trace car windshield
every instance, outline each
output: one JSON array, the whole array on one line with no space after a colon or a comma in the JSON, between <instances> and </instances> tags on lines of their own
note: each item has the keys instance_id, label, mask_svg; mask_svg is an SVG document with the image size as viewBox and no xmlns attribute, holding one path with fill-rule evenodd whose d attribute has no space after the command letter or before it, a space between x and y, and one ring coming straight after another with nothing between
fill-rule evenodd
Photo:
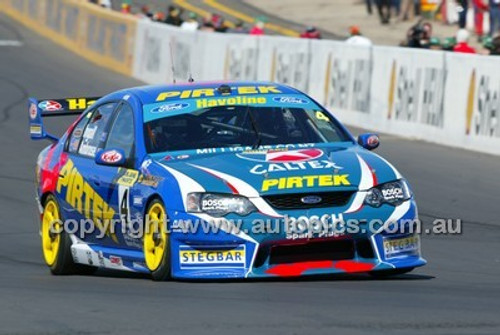
<instances>
[{"instance_id":1,"label":"car windshield","mask_svg":"<svg viewBox=\"0 0 500 335\"><path fill-rule=\"evenodd\" d=\"M323 111L318 109L308 109L293 107L280 107L246 106L238 105L236 106L221 106L199 109L193 112L161 117L145 123L146 146L149 153L210 148L239 147L251 147L256 148L262 145L274 145L308 143L321 143L351 141L349 137L333 118Z\"/></svg>"}]
</instances>

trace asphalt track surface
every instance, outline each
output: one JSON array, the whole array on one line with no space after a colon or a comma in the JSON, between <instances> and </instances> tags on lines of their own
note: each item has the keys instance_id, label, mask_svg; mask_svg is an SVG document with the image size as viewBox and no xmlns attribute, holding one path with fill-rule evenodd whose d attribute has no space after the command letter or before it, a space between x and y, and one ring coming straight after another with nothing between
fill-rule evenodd
<instances>
[{"instance_id":1,"label":"asphalt track surface","mask_svg":"<svg viewBox=\"0 0 500 335\"><path fill-rule=\"evenodd\" d=\"M0 334L219 334L439 334L500 334L500 193L500 158L383 135L380 153L394 163L413 185L420 208L420 214L428 226L436 217L463 218L463 234L454 236L423 235L423 252L430 264L410 274L387 280L376 280L366 276L321 277L304 280L281 280L240 282L154 282L146 277L107 273L90 276L53 277L43 262L37 227L37 211L34 200L34 166L37 155L46 143L29 141L26 101L28 95L53 98L78 95L99 95L140 83L96 67L30 32L0 14L0 40L16 40L24 42L23 47L0 46ZM62 132L72 119L49 120L56 132Z\"/></svg>"}]
</instances>

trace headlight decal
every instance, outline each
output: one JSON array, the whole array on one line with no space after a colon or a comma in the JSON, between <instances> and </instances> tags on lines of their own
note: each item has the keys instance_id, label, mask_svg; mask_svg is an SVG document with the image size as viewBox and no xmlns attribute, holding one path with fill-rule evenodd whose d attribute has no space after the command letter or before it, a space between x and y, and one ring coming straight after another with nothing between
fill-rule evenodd
<instances>
[{"instance_id":1,"label":"headlight decal","mask_svg":"<svg viewBox=\"0 0 500 335\"><path fill-rule=\"evenodd\" d=\"M159 164L164 168L171 174L172 174L176 181L177 181L180 192L181 198L182 199L185 211L187 211L188 206L187 202L188 198L188 194L192 192L197 192L202 193L206 190L198 183L193 179L178 171L174 169L163 164Z\"/></svg>"},{"instance_id":2,"label":"headlight decal","mask_svg":"<svg viewBox=\"0 0 500 335\"><path fill-rule=\"evenodd\" d=\"M362 191L370 189L376 185L376 177L372 170L363 158L362 158L357 154L356 153L357 159L358 159L361 172L360 180L358 189Z\"/></svg>"},{"instance_id":3,"label":"headlight decal","mask_svg":"<svg viewBox=\"0 0 500 335\"><path fill-rule=\"evenodd\" d=\"M350 207L344 213L353 213L359 211L363 206L367 192L365 191L374 187L377 183L377 178L371 167L366 163L366 161L357 154L356 154L359 164L361 170L361 174L360 181L358 188L359 190L356 194L352 202Z\"/></svg>"},{"instance_id":4,"label":"headlight decal","mask_svg":"<svg viewBox=\"0 0 500 335\"><path fill-rule=\"evenodd\" d=\"M194 167L206 172L213 176L222 180L232 189L236 190L237 194L239 194L250 198L253 197L259 197L259 194L257 190L247 183L240 179L222 172L211 169L193 164L188 164Z\"/></svg>"},{"instance_id":5,"label":"headlight decal","mask_svg":"<svg viewBox=\"0 0 500 335\"><path fill-rule=\"evenodd\" d=\"M228 187L232 190L234 194L243 195L249 198L249 199L261 213L267 215L271 217L283 217L278 213L264 200L260 196L258 191L253 187L244 181L240 179L222 172L211 169L193 164L188 164L190 165L203 171L204 171L214 177L220 179L225 182Z\"/></svg>"},{"instance_id":6,"label":"headlight decal","mask_svg":"<svg viewBox=\"0 0 500 335\"><path fill-rule=\"evenodd\" d=\"M251 201L245 197L237 195L214 193L189 193L187 197L187 211L193 213L205 213L215 217L221 217L231 213L234 213L243 216L245 216L257 210Z\"/></svg>"},{"instance_id":7,"label":"headlight decal","mask_svg":"<svg viewBox=\"0 0 500 335\"><path fill-rule=\"evenodd\" d=\"M392 182L388 182L374 187L367 191L364 203L370 206L375 207L379 207L384 204L389 204L395 206L397 206L406 201L410 199L412 195L408 185L404 179L400 179Z\"/></svg>"}]
</instances>

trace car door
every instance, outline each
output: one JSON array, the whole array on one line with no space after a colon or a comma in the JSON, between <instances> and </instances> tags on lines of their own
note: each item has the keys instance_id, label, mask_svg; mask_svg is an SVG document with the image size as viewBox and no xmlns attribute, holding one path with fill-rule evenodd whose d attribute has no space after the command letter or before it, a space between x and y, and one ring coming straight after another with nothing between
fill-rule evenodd
<instances>
[{"instance_id":1,"label":"car door","mask_svg":"<svg viewBox=\"0 0 500 335\"><path fill-rule=\"evenodd\" d=\"M118 174L118 167L96 165L95 158L97 152L102 149L106 141L109 128L117 103L113 102L103 104L93 108L82 117L74 128L68 139L66 148L67 158L64 166L61 170L57 189L61 194L61 200L65 218L76 220L78 229L73 229L76 237L89 243L110 244L117 244L118 240L111 230L110 220L114 218L116 212L109 202L111 192L108 181Z\"/></svg>"},{"instance_id":2,"label":"car door","mask_svg":"<svg viewBox=\"0 0 500 335\"><path fill-rule=\"evenodd\" d=\"M107 201L117 214L116 235L122 245L129 246L136 246L136 240L127 234L134 228L127 226L131 222L130 201L134 192L134 188L139 176L139 172L134 166L136 157L134 119L133 109L127 102L123 101L118 106L113 119L109 128L109 133L104 147L104 151L110 151L119 150L125 155L125 164L117 169L114 175L107 175L101 178L101 184L109 188Z\"/></svg>"}]
</instances>

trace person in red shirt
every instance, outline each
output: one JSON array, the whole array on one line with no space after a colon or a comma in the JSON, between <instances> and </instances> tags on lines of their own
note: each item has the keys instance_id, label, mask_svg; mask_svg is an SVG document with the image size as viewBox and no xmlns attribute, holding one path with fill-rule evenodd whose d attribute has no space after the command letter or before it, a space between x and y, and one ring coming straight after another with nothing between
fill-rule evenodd
<instances>
[{"instance_id":1,"label":"person in red shirt","mask_svg":"<svg viewBox=\"0 0 500 335\"><path fill-rule=\"evenodd\" d=\"M122 2L121 7L121 13L124 14L131 14L131 6L127 1L123 1L125 2Z\"/></svg>"},{"instance_id":2,"label":"person in red shirt","mask_svg":"<svg viewBox=\"0 0 500 335\"><path fill-rule=\"evenodd\" d=\"M308 26L305 31L300 34L300 38L313 39L321 39L321 35L320 31L317 28L313 26Z\"/></svg>"},{"instance_id":3,"label":"person in red shirt","mask_svg":"<svg viewBox=\"0 0 500 335\"><path fill-rule=\"evenodd\" d=\"M464 29L459 29L456 35L457 44L454 46L453 50L454 52L463 53L475 54L476 53L475 49L468 44L469 35L468 31Z\"/></svg>"},{"instance_id":4,"label":"person in red shirt","mask_svg":"<svg viewBox=\"0 0 500 335\"><path fill-rule=\"evenodd\" d=\"M255 24L251 29L249 33L251 35L264 35L265 33L265 29L264 31L265 26L265 22L261 20L257 19Z\"/></svg>"},{"instance_id":5,"label":"person in red shirt","mask_svg":"<svg viewBox=\"0 0 500 335\"><path fill-rule=\"evenodd\" d=\"M479 40L481 40L483 36L483 32L484 12L489 10L488 5L483 1L485 0L473 0L474 10L474 18L475 32Z\"/></svg>"}]
</instances>

